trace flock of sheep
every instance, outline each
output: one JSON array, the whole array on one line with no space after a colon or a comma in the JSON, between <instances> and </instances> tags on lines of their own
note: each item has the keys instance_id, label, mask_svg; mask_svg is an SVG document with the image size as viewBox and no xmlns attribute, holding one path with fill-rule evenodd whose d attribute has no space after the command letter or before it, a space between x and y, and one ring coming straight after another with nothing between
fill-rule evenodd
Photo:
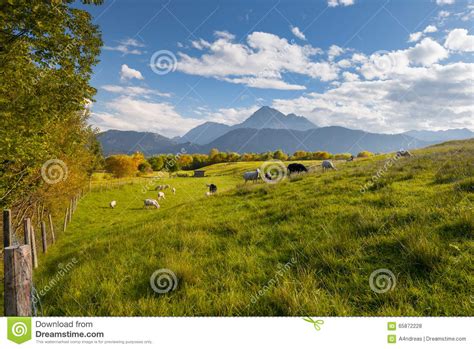
<instances>
[{"instance_id":1,"label":"flock of sheep","mask_svg":"<svg viewBox=\"0 0 474 349\"><path fill-rule=\"evenodd\" d=\"M157 199L144 199L144 207L150 207L161 208L158 201L166 199L164 190L170 189L173 194L176 194L176 189L167 184L163 185L159 185L154 189L158 191L158 195ZM269 171L263 174L261 170L257 169L258 170L245 172L243 175L244 182L251 181L255 182L260 179L265 179L272 180L272 175ZM292 163L287 166L287 174L309 172L308 168L302 164L298 163ZM330 170L337 170L331 160L323 160L321 166L323 171ZM214 184L206 184L208 190L204 195L209 196L214 195L217 191L217 186ZM397 156L413 156L407 151L397 152ZM115 208L117 204L116 200L110 201L110 208ZM352 157L346 161L352 161L354 157Z\"/></svg>"}]
</instances>

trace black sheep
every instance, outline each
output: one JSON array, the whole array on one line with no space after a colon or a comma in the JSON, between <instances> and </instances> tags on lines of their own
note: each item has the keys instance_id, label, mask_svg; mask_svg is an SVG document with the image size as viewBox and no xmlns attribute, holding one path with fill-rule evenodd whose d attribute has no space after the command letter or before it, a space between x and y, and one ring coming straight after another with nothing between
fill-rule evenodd
<instances>
[{"instance_id":1,"label":"black sheep","mask_svg":"<svg viewBox=\"0 0 474 349\"><path fill-rule=\"evenodd\" d=\"M206 186L210 187L209 188L209 192L214 194L215 193L217 192L217 186L215 184L211 184Z\"/></svg>"},{"instance_id":2,"label":"black sheep","mask_svg":"<svg viewBox=\"0 0 474 349\"><path fill-rule=\"evenodd\" d=\"M293 163L288 165L287 169L290 175L293 173L309 172L308 171L308 169L302 164L297 163Z\"/></svg>"}]
</instances>

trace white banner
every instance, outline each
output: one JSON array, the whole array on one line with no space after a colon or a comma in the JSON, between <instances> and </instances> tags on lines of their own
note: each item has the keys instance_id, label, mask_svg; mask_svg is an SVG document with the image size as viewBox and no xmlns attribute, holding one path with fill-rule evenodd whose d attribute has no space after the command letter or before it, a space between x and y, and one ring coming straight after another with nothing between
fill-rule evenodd
<instances>
[{"instance_id":1,"label":"white banner","mask_svg":"<svg viewBox=\"0 0 474 349\"><path fill-rule=\"evenodd\" d=\"M462 348L473 347L472 317L454 318L381 317L377 318L351 317L302 318L292 317L245 317L235 318L197 317L193 318L165 317L141 317L133 318L95 317L91 318L83 317L42 317L38 318L2 318L0 346L4 348L16 348L20 343L24 348L54 346L59 348L87 345L91 348L124 345L145 346L156 348L268 348L380 348Z\"/></svg>"}]
</instances>

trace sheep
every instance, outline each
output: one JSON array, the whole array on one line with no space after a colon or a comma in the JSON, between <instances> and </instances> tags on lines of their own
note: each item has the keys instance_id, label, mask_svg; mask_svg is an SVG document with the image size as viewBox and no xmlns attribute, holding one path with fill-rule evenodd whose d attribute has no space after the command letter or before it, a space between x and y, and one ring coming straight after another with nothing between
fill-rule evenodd
<instances>
[{"instance_id":1,"label":"sheep","mask_svg":"<svg viewBox=\"0 0 474 349\"><path fill-rule=\"evenodd\" d=\"M332 169L337 170L331 161L327 160L324 160L321 165L322 165L322 167L323 171L327 169Z\"/></svg>"},{"instance_id":2,"label":"sheep","mask_svg":"<svg viewBox=\"0 0 474 349\"><path fill-rule=\"evenodd\" d=\"M217 186L214 184L207 184L205 185L209 188L209 192L212 194L216 193L217 191Z\"/></svg>"},{"instance_id":3,"label":"sheep","mask_svg":"<svg viewBox=\"0 0 474 349\"><path fill-rule=\"evenodd\" d=\"M169 189L170 187L171 186L167 184L163 186L165 187L162 189Z\"/></svg>"},{"instance_id":4,"label":"sheep","mask_svg":"<svg viewBox=\"0 0 474 349\"><path fill-rule=\"evenodd\" d=\"M158 191L160 190L163 190L164 188L164 186L163 185L159 185L154 189Z\"/></svg>"},{"instance_id":5,"label":"sheep","mask_svg":"<svg viewBox=\"0 0 474 349\"><path fill-rule=\"evenodd\" d=\"M112 209L116 207L117 202L114 200L112 201L111 201L109 205L110 205L110 209L111 207Z\"/></svg>"},{"instance_id":6,"label":"sheep","mask_svg":"<svg viewBox=\"0 0 474 349\"><path fill-rule=\"evenodd\" d=\"M172 191L175 196L176 192L176 188L172 187L174 188L171 188Z\"/></svg>"},{"instance_id":7,"label":"sheep","mask_svg":"<svg viewBox=\"0 0 474 349\"><path fill-rule=\"evenodd\" d=\"M293 163L288 165L287 169L290 175L295 172L295 173L308 172L308 170L303 164L297 163Z\"/></svg>"},{"instance_id":8,"label":"sheep","mask_svg":"<svg viewBox=\"0 0 474 349\"><path fill-rule=\"evenodd\" d=\"M161 191L159 191L158 194L158 200L165 199L165 193Z\"/></svg>"},{"instance_id":9,"label":"sheep","mask_svg":"<svg viewBox=\"0 0 474 349\"><path fill-rule=\"evenodd\" d=\"M350 158L349 158L345 161L350 162L354 160L354 156L352 155L351 154Z\"/></svg>"},{"instance_id":10,"label":"sheep","mask_svg":"<svg viewBox=\"0 0 474 349\"><path fill-rule=\"evenodd\" d=\"M409 151L401 150L396 153L397 158L398 157L409 157L413 156Z\"/></svg>"},{"instance_id":11,"label":"sheep","mask_svg":"<svg viewBox=\"0 0 474 349\"><path fill-rule=\"evenodd\" d=\"M206 192L205 195L209 197L210 196L213 194L210 192Z\"/></svg>"},{"instance_id":12,"label":"sheep","mask_svg":"<svg viewBox=\"0 0 474 349\"><path fill-rule=\"evenodd\" d=\"M156 201L158 200L150 199L145 199L144 202L144 206L146 207L153 206L158 209L159 207L160 209L160 206L158 202Z\"/></svg>"},{"instance_id":13,"label":"sheep","mask_svg":"<svg viewBox=\"0 0 474 349\"><path fill-rule=\"evenodd\" d=\"M245 181L245 183L250 180L252 180L255 182L260 178L261 174L260 168L255 171L244 172L243 177Z\"/></svg>"}]
</instances>

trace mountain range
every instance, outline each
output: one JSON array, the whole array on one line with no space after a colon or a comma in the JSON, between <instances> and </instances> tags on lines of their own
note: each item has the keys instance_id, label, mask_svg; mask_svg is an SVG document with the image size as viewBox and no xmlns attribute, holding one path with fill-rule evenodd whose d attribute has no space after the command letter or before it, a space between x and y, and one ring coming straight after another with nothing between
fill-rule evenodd
<instances>
[{"instance_id":1,"label":"mountain range","mask_svg":"<svg viewBox=\"0 0 474 349\"><path fill-rule=\"evenodd\" d=\"M474 133L467 129L457 129L442 131L410 131L400 134L389 134L371 133L360 130L355 130L337 126L319 127L304 117L291 114L286 115L271 107L262 107L241 123L232 126L214 122L206 122L192 129L182 136L171 139L155 133L147 132L108 130L98 135L105 155L122 153L129 154L139 151L147 155L184 152L189 153L208 153L210 149L216 148L222 151L232 151L240 153L251 152L258 153L280 149L290 154L298 150L313 151L323 150L333 153L341 153L345 152L356 154L362 150L368 150L374 152L388 152L403 149L412 149L444 141L456 139L465 139L474 137Z\"/></svg>"}]
</instances>

